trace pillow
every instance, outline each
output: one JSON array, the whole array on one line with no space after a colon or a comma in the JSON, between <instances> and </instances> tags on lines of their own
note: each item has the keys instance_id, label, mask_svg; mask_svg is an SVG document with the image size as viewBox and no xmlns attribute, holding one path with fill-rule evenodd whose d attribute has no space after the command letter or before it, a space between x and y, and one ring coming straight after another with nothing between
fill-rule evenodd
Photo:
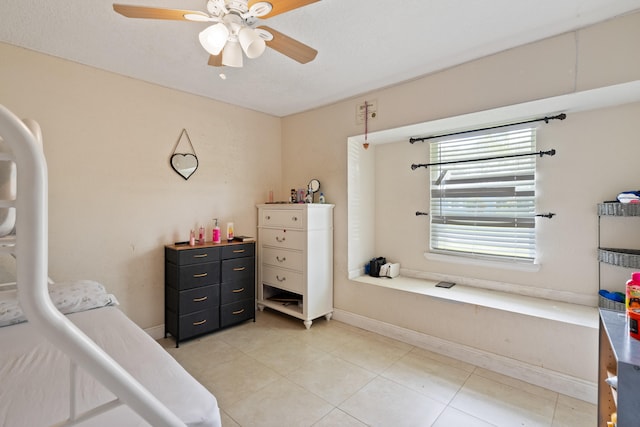
<instances>
[{"instance_id":1,"label":"pillow","mask_svg":"<svg viewBox=\"0 0 640 427\"><path fill-rule=\"evenodd\" d=\"M107 293L103 285L97 282L89 280L77 280L79 281L53 283L49 285L49 294L52 301L56 307L61 313L66 314L112 305L118 305L118 302L114 295ZM23 322L27 320L18 302L16 290L0 292L0 327Z\"/></svg>"}]
</instances>

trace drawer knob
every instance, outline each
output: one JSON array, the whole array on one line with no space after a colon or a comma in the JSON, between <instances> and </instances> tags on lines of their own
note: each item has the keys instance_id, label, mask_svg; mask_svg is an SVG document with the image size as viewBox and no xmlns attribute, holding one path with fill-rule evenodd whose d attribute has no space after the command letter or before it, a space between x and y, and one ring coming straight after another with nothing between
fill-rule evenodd
<instances>
[{"instance_id":1,"label":"drawer knob","mask_svg":"<svg viewBox=\"0 0 640 427\"><path fill-rule=\"evenodd\" d=\"M286 239L286 237L282 237L276 236L276 241L281 243L285 241Z\"/></svg>"},{"instance_id":2,"label":"drawer knob","mask_svg":"<svg viewBox=\"0 0 640 427\"><path fill-rule=\"evenodd\" d=\"M280 282L282 282L286 281L286 277L283 276L281 279L279 275L276 275L276 279Z\"/></svg>"},{"instance_id":3,"label":"drawer knob","mask_svg":"<svg viewBox=\"0 0 640 427\"><path fill-rule=\"evenodd\" d=\"M202 302L207 300L209 298L206 296L198 298L193 298L193 302Z\"/></svg>"},{"instance_id":4,"label":"drawer knob","mask_svg":"<svg viewBox=\"0 0 640 427\"><path fill-rule=\"evenodd\" d=\"M194 274L193 277L196 278L200 278L205 277L209 274L207 273L203 273L199 274Z\"/></svg>"},{"instance_id":5,"label":"drawer knob","mask_svg":"<svg viewBox=\"0 0 640 427\"><path fill-rule=\"evenodd\" d=\"M298 220L297 216L293 216L292 219L293 221L297 221Z\"/></svg>"},{"instance_id":6,"label":"drawer knob","mask_svg":"<svg viewBox=\"0 0 640 427\"><path fill-rule=\"evenodd\" d=\"M233 271L243 271L247 268L245 267L240 267L236 268L233 268Z\"/></svg>"},{"instance_id":7,"label":"drawer knob","mask_svg":"<svg viewBox=\"0 0 640 427\"><path fill-rule=\"evenodd\" d=\"M270 220L271 218L268 214L265 218L266 220Z\"/></svg>"},{"instance_id":8,"label":"drawer knob","mask_svg":"<svg viewBox=\"0 0 640 427\"><path fill-rule=\"evenodd\" d=\"M286 261L286 257L279 258L281 257L277 256L276 255L276 260L281 263Z\"/></svg>"},{"instance_id":9,"label":"drawer knob","mask_svg":"<svg viewBox=\"0 0 640 427\"><path fill-rule=\"evenodd\" d=\"M234 315L238 315L244 312L246 310L244 309L240 309L242 310L234 311L231 313Z\"/></svg>"},{"instance_id":10,"label":"drawer knob","mask_svg":"<svg viewBox=\"0 0 640 427\"><path fill-rule=\"evenodd\" d=\"M245 288L244 287L242 288L232 290L233 293L239 293L244 292Z\"/></svg>"},{"instance_id":11,"label":"drawer knob","mask_svg":"<svg viewBox=\"0 0 640 427\"><path fill-rule=\"evenodd\" d=\"M208 254L204 253L206 254L201 254L193 255L193 258L203 258L208 256Z\"/></svg>"},{"instance_id":12,"label":"drawer knob","mask_svg":"<svg viewBox=\"0 0 640 427\"><path fill-rule=\"evenodd\" d=\"M208 321L205 319L203 320L202 320L198 322L193 322L193 326L199 326L204 324Z\"/></svg>"},{"instance_id":13,"label":"drawer knob","mask_svg":"<svg viewBox=\"0 0 640 427\"><path fill-rule=\"evenodd\" d=\"M243 253L246 251L243 249L239 250L233 250L233 253Z\"/></svg>"}]
</instances>

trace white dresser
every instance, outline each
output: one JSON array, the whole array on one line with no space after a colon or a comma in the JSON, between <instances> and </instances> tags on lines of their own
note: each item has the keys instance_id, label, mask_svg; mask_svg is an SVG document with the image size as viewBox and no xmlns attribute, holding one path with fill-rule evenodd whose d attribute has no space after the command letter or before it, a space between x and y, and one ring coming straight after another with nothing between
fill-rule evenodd
<instances>
[{"instance_id":1,"label":"white dresser","mask_svg":"<svg viewBox=\"0 0 640 427\"><path fill-rule=\"evenodd\" d=\"M260 310L268 307L303 320L306 328L310 328L313 320L323 315L329 321L333 311L333 204L260 204L258 208L258 286L257 305Z\"/></svg>"}]
</instances>

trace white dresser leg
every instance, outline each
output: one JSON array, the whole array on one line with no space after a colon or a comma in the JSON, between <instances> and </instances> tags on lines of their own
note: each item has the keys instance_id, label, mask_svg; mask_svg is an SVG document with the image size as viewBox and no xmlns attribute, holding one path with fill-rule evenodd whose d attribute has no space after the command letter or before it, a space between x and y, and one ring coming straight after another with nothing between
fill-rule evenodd
<instances>
[{"instance_id":1,"label":"white dresser leg","mask_svg":"<svg viewBox=\"0 0 640 427\"><path fill-rule=\"evenodd\" d=\"M261 304L258 303L257 306L259 310L260 311L262 312L263 311L265 306Z\"/></svg>"},{"instance_id":2,"label":"white dresser leg","mask_svg":"<svg viewBox=\"0 0 640 427\"><path fill-rule=\"evenodd\" d=\"M310 329L311 325L312 325L312 321L310 320L306 320L303 322L307 330Z\"/></svg>"},{"instance_id":3,"label":"white dresser leg","mask_svg":"<svg viewBox=\"0 0 640 427\"><path fill-rule=\"evenodd\" d=\"M333 313L331 311L329 314L328 312L325 316L326 320L329 321L331 320L332 316Z\"/></svg>"}]
</instances>

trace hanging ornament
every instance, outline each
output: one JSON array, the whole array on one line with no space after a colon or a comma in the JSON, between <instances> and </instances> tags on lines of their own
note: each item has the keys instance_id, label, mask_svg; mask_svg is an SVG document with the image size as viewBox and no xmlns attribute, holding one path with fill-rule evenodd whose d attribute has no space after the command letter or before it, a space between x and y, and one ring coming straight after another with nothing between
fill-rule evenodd
<instances>
[{"instance_id":1,"label":"hanging ornament","mask_svg":"<svg viewBox=\"0 0 640 427\"><path fill-rule=\"evenodd\" d=\"M365 141L363 144L363 146L365 150L369 148L369 144L367 140L368 135L368 103L365 99L365 114L364 118L365 128Z\"/></svg>"}]
</instances>

